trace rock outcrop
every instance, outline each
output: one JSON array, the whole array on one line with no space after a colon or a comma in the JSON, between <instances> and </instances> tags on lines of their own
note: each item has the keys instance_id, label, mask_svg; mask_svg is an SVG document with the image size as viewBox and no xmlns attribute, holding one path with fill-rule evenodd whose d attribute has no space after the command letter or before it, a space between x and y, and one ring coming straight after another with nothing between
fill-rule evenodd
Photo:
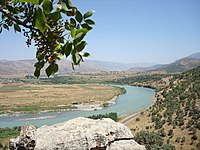
<instances>
[{"instance_id":1,"label":"rock outcrop","mask_svg":"<svg viewBox=\"0 0 200 150\"><path fill-rule=\"evenodd\" d=\"M146 150L145 147L140 145L134 141L130 130L124 125L120 123L117 123L112 120L108 118L105 118L101 120L96 120L80 117L63 123L59 123L51 126L43 126L37 129L33 126L29 124L23 126L19 137L15 139L11 139L9 145L11 150L17 150L21 149L30 150L34 149L35 150Z\"/></svg>"}]
</instances>

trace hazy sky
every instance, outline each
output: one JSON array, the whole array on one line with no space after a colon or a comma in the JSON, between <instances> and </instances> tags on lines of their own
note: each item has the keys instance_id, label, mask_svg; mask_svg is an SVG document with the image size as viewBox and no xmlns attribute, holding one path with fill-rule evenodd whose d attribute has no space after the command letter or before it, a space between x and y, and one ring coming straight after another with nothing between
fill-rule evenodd
<instances>
[{"instance_id":1,"label":"hazy sky","mask_svg":"<svg viewBox=\"0 0 200 150\"><path fill-rule=\"evenodd\" d=\"M96 23L94 30L87 35L87 41L89 44L85 49L93 55L92 59L105 61L109 61L127 63L149 62L156 63L169 63L181 58L200 51L200 0L71 0L82 12L86 12L88 10L94 10L96 11L93 18ZM27 48L25 42L25 38L20 34L15 34L14 31L8 32L4 30L2 34L0 34L0 59L14 60L25 59L31 59L35 58L35 47Z\"/></svg>"}]
</instances>

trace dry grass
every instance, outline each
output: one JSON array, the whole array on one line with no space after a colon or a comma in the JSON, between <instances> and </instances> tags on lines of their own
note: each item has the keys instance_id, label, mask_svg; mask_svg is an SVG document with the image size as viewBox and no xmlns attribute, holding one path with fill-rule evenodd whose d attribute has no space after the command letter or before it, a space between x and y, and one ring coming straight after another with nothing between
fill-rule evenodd
<instances>
[{"instance_id":1,"label":"dry grass","mask_svg":"<svg viewBox=\"0 0 200 150\"><path fill-rule=\"evenodd\" d=\"M115 96L120 94L121 92L120 88L115 87L98 85L87 84L61 85L47 85L25 84L19 84L14 83L10 84L0 84L0 112L4 112L25 111L32 111L30 110L36 111L54 109L58 109L56 108L62 109L67 108L63 106L68 106L69 109L70 107L72 102L81 102L89 104L102 104L107 101L111 99Z\"/></svg>"}]
</instances>

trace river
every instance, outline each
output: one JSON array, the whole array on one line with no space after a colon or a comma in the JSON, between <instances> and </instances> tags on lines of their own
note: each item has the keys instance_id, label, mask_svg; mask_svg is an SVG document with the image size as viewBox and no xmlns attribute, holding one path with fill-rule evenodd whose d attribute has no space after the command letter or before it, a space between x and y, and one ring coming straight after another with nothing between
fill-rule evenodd
<instances>
[{"instance_id":1,"label":"river","mask_svg":"<svg viewBox=\"0 0 200 150\"><path fill-rule=\"evenodd\" d=\"M117 112L118 116L126 115L139 110L149 107L153 102L153 98L156 92L152 89L147 88L139 87L124 85L118 85L116 86L123 87L126 89L126 94L122 95L120 95L117 99L116 103L105 108L100 110L87 111L79 110L70 111L62 112L49 112L43 113L27 114L23 114L15 116L7 116L9 115L0 116L0 128L7 127L20 126L26 123L29 123L39 127L39 126L46 125L51 125L57 123L66 121L77 117L83 116L89 116L97 114L103 114L111 112Z\"/></svg>"}]
</instances>

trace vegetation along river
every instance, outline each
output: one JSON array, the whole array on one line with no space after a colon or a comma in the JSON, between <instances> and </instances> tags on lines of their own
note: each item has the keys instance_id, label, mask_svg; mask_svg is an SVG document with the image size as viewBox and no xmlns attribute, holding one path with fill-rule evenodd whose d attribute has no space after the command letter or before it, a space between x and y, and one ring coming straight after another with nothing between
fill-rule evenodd
<instances>
[{"instance_id":1,"label":"vegetation along river","mask_svg":"<svg viewBox=\"0 0 200 150\"><path fill-rule=\"evenodd\" d=\"M21 126L22 125L26 123L29 123L39 127L40 126L45 125L49 125L57 123L66 121L77 117L83 116L89 116L97 114L103 114L112 112L116 112L119 116L125 115L148 107L153 103L153 98L156 92L152 89L147 88L139 87L124 85L118 85L116 86L123 87L126 89L126 94L122 95L117 98L116 103L100 110L86 111L82 110L78 110L62 112L49 112L43 113L27 114L23 114L12 116L4 115L0 116L0 128L5 127Z\"/></svg>"}]
</instances>

